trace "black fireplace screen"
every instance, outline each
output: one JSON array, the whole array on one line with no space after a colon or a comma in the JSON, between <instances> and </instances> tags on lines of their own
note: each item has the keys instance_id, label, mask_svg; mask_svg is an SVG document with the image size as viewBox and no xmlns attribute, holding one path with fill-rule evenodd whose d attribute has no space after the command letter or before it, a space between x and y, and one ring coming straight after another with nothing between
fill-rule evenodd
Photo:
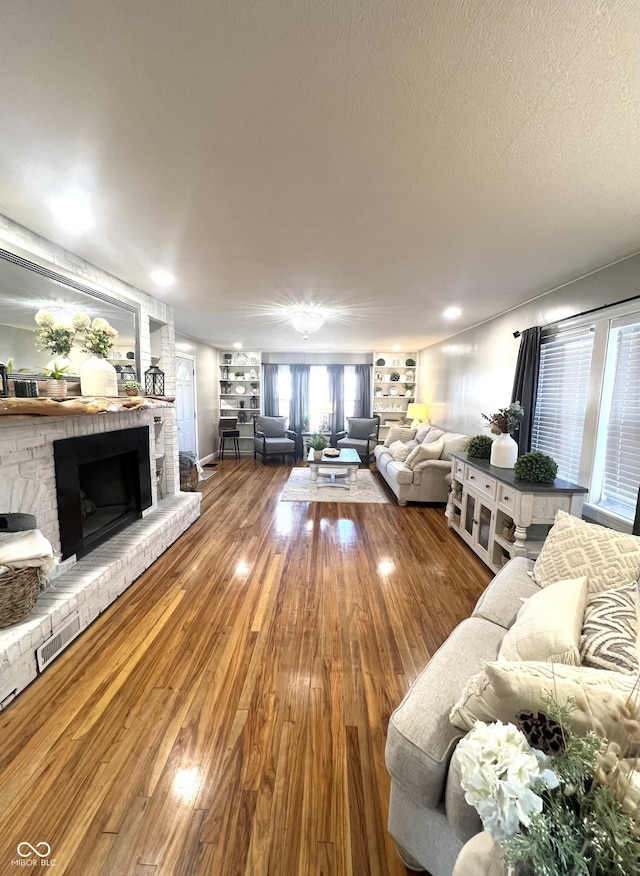
<instances>
[{"instance_id":1,"label":"black fireplace screen","mask_svg":"<svg viewBox=\"0 0 640 876\"><path fill-rule=\"evenodd\" d=\"M149 430L147 426L62 440L54 442L54 453L60 534L63 560L74 554L81 556L140 517L143 510L152 504L149 444Z\"/></svg>"}]
</instances>

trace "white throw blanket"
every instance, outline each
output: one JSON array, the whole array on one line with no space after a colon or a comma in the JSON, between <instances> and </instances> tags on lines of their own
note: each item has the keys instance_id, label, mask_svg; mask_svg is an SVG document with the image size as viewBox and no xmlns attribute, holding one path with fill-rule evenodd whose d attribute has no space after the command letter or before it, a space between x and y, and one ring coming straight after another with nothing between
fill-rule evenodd
<instances>
[{"instance_id":1,"label":"white throw blanket","mask_svg":"<svg viewBox=\"0 0 640 876\"><path fill-rule=\"evenodd\" d=\"M39 567L47 574L56 566L57 560L54 556L52 546L39 530L27 530L13 533L0 533L0 574L6 573L9 565L14 568Z\"/></svg>"}]
</instances>

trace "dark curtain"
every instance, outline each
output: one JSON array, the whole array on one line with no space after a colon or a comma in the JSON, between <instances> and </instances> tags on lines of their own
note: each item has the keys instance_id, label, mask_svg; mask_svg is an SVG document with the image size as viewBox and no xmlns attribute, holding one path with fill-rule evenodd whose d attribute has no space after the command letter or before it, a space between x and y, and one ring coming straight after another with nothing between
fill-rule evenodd
<instances>
[{"instance_id":1,"label":"dark curtain","mask_svg":"<svg viewBox=\"0 0 640 876\"><path fill-rule=\"evenodd\" d=\"M522 331L520 338L520 346L517 360L511 401L519 401L524 410L524 419L519 430L514 436L518 444L520 455L529 451L531 447L531 433L538 381L541 339L542 327L536 326Z\"/></svg>"},{"instance_id":2,"label":"dark curtain","mask_svg":"<svg viewBox=\"0 0 640 876\"><path fill-rule=\"evenodd\" d=\"M297 455L302 456L302 440L301 433L304 428L303 422L305 415L309 413L309 385L310 365L290 365L291 379L291 394L289 420L289 427L298 433L297 442Z\"/></svg>"},{"instance_id":3,"label":"dark curtain","mask_svg":"<svg viewBox=\"0 0 640 876\"><path fill-rule=\"evenodd\" d=\"M329 380L329 399L333 412L330 418L331 430L334 437L337 432L344 430L344 365L327 365Z\"/></svg>"},{"instance_id":4,"label":"dark curtain","mask_svg":"<svg viewBox=\"0 0 640 876\"><path fill-rule=\"evenodd\" d=\"M262 386L264 410L265 416L279 416L278 381L278 364L263 364L263 382Z\"/></svg>"},{"instance_id":5,"label":"dark curtain","mask_svg":"<svg viewBox=\"0 0 640 876\"><path fill-rule=\"evenodd\" d=\"M356 365L356 404L355 416L367 418L372 416L372 395L371 391L372 377L372 365Z\"/></svg>"}]
</instances>

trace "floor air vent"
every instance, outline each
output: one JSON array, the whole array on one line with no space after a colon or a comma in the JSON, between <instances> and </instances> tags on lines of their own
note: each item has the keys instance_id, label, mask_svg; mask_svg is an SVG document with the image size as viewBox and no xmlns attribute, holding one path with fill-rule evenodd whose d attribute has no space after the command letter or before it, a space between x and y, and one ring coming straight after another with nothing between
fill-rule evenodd
<instances>
[{"instance_id":1,"label":"floor air vent","mask_svg":"<svg viewBox=\"0 0 640 876\"><path fill-rule=\"evenodd\" d=\"M79 614L75 614L67 619L55 634L54 634L36 650L36 655L39 672L41 671L66 648L69 643L81 632L81 626Z\"/></svg>"}]
</instances>

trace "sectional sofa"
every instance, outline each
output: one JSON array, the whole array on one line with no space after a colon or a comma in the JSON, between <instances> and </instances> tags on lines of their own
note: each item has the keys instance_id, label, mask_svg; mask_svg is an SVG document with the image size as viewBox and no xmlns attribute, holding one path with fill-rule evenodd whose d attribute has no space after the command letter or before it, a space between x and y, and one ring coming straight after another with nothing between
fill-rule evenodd
<instances>
[{"instance_id":1,"label":"sectional sofa","mask_svg":"<svg viewBox=\"0 0 640 876\"><path fill-rule=\"evenodd\" d=\"M611 739L620 728L615 714L631 699L640 719L640 698L631 696L638 682L638 579L640 575L640 538L586 523L560 511L536 561L515 557L498 573L479 600L470 617L456 627L419 676L392 715L387 729L386 762L391 778L389 827L403 860L413 870L427 869L431 876L451 876L464 844L482 829L479 817L464 799L455 751L458 742L477 720L513 722L519 710L544 711L546 695L553 692L559 702L573 696L579 705L572 719L576 730L592 728ZM474 870L474 876L501 871L498 861L497 869ZM454 872L467 874L464 864Z\"/></svg>"}]
</instances>

